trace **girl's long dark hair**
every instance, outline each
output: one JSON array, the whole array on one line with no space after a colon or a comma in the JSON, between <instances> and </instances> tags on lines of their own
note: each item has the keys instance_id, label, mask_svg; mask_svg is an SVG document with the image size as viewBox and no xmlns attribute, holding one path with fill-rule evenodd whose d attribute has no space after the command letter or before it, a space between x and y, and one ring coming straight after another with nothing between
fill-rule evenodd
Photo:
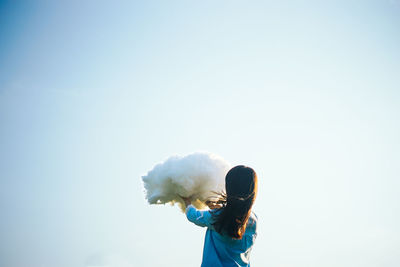
<instances>
[{"instance_id":1,"label":"girl's long dark hair","mask_svg":"<svg viewBox=\"0 0 400 267\"><path fill-rule=\"evenodd\" d=\"M227 235L235 239L241 239L245 231L248 219L250 215L252 206L256 196L257 190L257 176L255 172L252 168L240 165L231 169L227 174L225 179L226 193L221 193L219 203L221 203L222 207L219 212L214 212L214 221L213 225L217 232Z\"/></svg>"}]
</instances>

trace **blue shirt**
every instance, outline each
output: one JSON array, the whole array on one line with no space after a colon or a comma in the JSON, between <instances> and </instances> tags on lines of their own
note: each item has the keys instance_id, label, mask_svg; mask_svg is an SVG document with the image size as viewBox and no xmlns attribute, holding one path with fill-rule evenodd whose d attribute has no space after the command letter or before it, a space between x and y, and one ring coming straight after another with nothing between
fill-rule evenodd
<instances>
[{"instance_id":1,"label":"blue shirt","mask_svg":"<svg viewBox=\"0 0 400 267\"><path fill-rule=\"evenodd\" d=\"M250 267L250 252L254 243L257 233L257 218L255 214L251 213L247 224L245 233L240 240L232 238L228 236L219 234L212 225L213 221L213 218L210 210L198 210L190 204L186 209L186 215L188 220L201 227L207 227L203 252L203 258L201 266L205 267L246 266Z\"/></svg>"}]
</instances>

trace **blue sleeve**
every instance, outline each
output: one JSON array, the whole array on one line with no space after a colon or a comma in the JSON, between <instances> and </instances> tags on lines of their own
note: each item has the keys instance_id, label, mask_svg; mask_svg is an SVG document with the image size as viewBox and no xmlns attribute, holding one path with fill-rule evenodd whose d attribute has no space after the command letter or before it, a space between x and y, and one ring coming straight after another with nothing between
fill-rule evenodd
<instances>
[{"instance_id":1,"label":"blue sleeve","mask_svg":"<svg viewBox=\"0 0 400 267\"><path fill-rule=\"evenodd\" d=\"M186 209L186 215L188 220L193 223L199 226L203 227L207 227L212 228L212 216L209 210L198 210L194 207L191 205L189 205Z\"/></svg>"}]
</instances>

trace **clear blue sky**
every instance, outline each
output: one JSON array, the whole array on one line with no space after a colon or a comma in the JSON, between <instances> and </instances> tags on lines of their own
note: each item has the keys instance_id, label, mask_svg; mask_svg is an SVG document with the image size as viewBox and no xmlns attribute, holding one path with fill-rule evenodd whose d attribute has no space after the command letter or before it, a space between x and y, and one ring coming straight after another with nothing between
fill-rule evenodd
<instances>
[{"instance_id":1,"label":"clear blue sky","mask_svg":"<svg viewBox=\"0 0 400 267\"><path fill-rule=\"evenodd\" d=\"M205 230L188 223L177 207L150 206L145 202L141 177L157 163L174 154L182 155L201 150L218 154L233 164L248 164L256 169L261 182L255 210L259 218L259 235L251 257L253 266L286 267L396 267L400 265L400 196L399 192L400 128L400 0L320 1L206 1L0 1L0 266L12 267L167 266L199 266Z\"/></svg>"}]
</instances>

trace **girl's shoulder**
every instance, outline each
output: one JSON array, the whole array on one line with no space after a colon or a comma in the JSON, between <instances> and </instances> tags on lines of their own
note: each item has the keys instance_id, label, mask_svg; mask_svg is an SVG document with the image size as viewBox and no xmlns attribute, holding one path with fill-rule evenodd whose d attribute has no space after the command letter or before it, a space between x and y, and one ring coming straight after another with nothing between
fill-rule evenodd
<instances>
[{"instance_id":1,"label":"girl's shoulder","mask_svg":"<svg viewBox=\"0 0 400 267\"><path fill-rule=\"evenodd\" d=\"M251 211L250 218L251 218L256 221L258 220L258 217L255 212Z\"/></svg>"},{"instance_id":2,"label":"girl's shoulder","mask_svg":"<svg viewBox=\"0 0 400 267\"><path fill-rule=\"evenodd\" d=\"M251 212L251 213L248 220L247 227L245 228L249 228L248 229L253 231L256 232L257 228L257 223L258 219L257 215L253 212Z\"/></svg>"}]
</instances>

